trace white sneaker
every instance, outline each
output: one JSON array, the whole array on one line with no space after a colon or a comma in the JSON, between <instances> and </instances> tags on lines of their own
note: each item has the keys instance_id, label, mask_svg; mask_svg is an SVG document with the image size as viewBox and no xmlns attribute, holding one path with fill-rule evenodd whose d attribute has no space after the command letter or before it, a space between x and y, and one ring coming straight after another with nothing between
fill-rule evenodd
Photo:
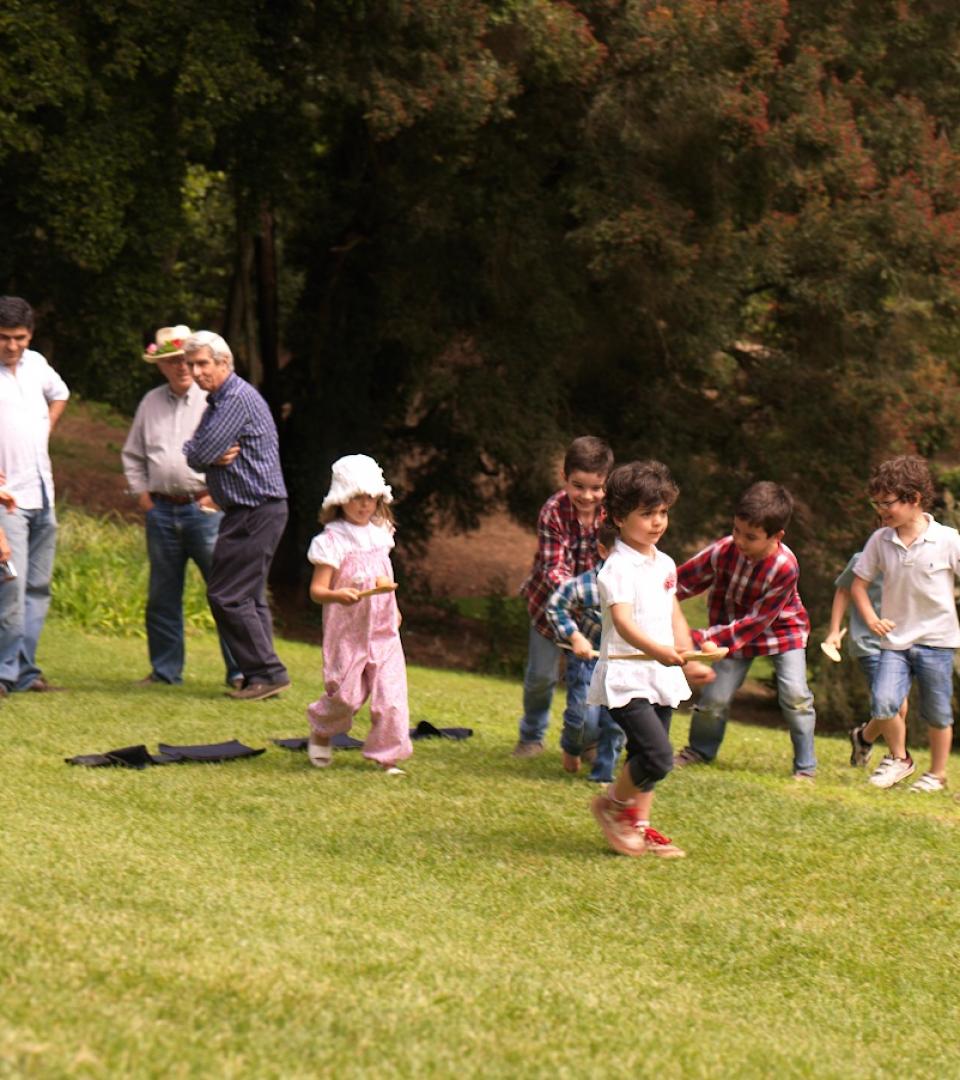
<instances>
[{"instance_id":1,"label":"white sneaker","mask_svg":"<svg viewBox=\"0 0 960 1080\"><path fill-rule=\"evenodd\" d=\"M879 765L868 779L869 783L881 789L890 788L908 776L915 772L915 764L910 756L900 759L888 755L883 757Z\"/></svg>"}]
</instances>

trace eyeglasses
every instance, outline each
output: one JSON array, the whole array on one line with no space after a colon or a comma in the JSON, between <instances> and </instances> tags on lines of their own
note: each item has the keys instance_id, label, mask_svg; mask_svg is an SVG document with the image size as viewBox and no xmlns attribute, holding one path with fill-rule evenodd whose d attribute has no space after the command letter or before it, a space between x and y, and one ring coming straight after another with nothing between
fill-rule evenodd
<instances>
[{"instance_id":1,"label":"eyeglasses","mask_svg":"<svg viewBox=\"0 0 960 1080\"><path fill-rule=\"evenodd\" d=\"M887 511L893 506L901 502L902 500L898 498L887 500L870 500L870 504L876 511Z\"/></svg>"}]
</instances>

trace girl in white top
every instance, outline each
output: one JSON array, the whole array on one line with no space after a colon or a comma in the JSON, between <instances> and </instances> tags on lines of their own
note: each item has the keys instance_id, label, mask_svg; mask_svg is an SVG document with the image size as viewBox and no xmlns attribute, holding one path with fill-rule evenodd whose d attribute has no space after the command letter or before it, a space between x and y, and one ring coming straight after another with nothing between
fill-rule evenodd
<instances>
[{"instance_id":1,"label":"girl in white top","mask_svg":"<svg viewBox=\"0 0 960 1080\"><path fill-rule=\"evenodd\" d=\"M668 736L672 709L691 695L685 672L697 683L711 682L714 673L704 665L685 662L681 652L692 649L690 631L676 598L677 575L674 561L655 547L668 525L669 510L679 493L665 464L643 460L614 468L607 480L605 510L619 530L619 541L597 576L603 621L600 654L587 697L588 705L606 705L627 736L627 760L613 784L592 802L592 810L611 847L623 854L678 858L686 853L649 825L655 784L673 768L673 750ZM613 660L613 656L636 654L639 650L653 660Z\"/></svg>"},{"instance_id":2,"label":"girl in white top","mask_svg":"<svg viewBox=\"0 0 960 1080\"><path fill-rule=\"evenodd\" d=\"M310 590L311 600L325 606L323 620L324 696L307 707L311 732L307 749L311 763L320 768L332 763L331 737L350 730L354 715L370 697L371 726L362 754L391 774L403 775L397 764L411 755L405 661L399 634L400 617L393 591L395 587L389 553L393 546L392 492L375 460L365 455L351 455L334 462L331 489L324 500L321 519L327 524L311 543L307 559L315 565ZM361 597L361 591L376 587L388 591Z\"/></svg>"}]
</instances>

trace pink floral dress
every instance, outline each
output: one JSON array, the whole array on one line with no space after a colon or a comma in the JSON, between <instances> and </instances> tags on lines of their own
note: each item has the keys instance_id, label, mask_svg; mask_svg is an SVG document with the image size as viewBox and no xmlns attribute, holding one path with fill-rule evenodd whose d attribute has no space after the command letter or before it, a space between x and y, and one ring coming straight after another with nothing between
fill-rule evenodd
<instances>
[{"instance_id":1,"label":"pink floral dress","mask_svg":"<svg viewBox=\"0 0 960 1080\"><path fill-rule=\"evenodd\" d=\"M412 756L405 660L399 633L399 612L393 592L363 598L356 605L328 604L323 607L323 630L324 696L310 704L306 710L312 731L327 738L350 730L357 710L370 699L371 727L362 751L365 757L387 767ZM354 526L340 519L330 523L312 542L308 556L312 563L334 566L330 588L373 588L378 577L394 578L389 553L394 544L390 529L379 525Z\"/></svg>"}]
</instances>

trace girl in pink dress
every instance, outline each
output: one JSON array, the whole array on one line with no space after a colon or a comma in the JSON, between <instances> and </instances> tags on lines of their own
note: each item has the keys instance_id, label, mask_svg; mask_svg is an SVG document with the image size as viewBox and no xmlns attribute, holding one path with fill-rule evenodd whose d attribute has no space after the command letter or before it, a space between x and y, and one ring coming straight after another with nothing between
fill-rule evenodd
<instances>
[{"instance_id":1,"label":"girl in pink dress","mask_svg":"<svg viewBox=\"0 0 960 1080\"><path fill-rule=\"evenodd\" d=\"M394 583L389 553L394 544L394 523L389 507L393 495L377 462L364 454L345 456L333 464L331 488L323 502L321 520L326 526L311 542L307 557L314 567L310 590L311 600L324 606L323 625L324 696L307 707L311 732L308 745L309 761L318 768L330 765L332 757L331 737L350 730L355 714L369 697L372 724L362 754L393 775L403 775L397 764L411 755L405 661L399 634L400 615L393 591L361 597L360 591Z\"/></svg>"}]
</instances>

